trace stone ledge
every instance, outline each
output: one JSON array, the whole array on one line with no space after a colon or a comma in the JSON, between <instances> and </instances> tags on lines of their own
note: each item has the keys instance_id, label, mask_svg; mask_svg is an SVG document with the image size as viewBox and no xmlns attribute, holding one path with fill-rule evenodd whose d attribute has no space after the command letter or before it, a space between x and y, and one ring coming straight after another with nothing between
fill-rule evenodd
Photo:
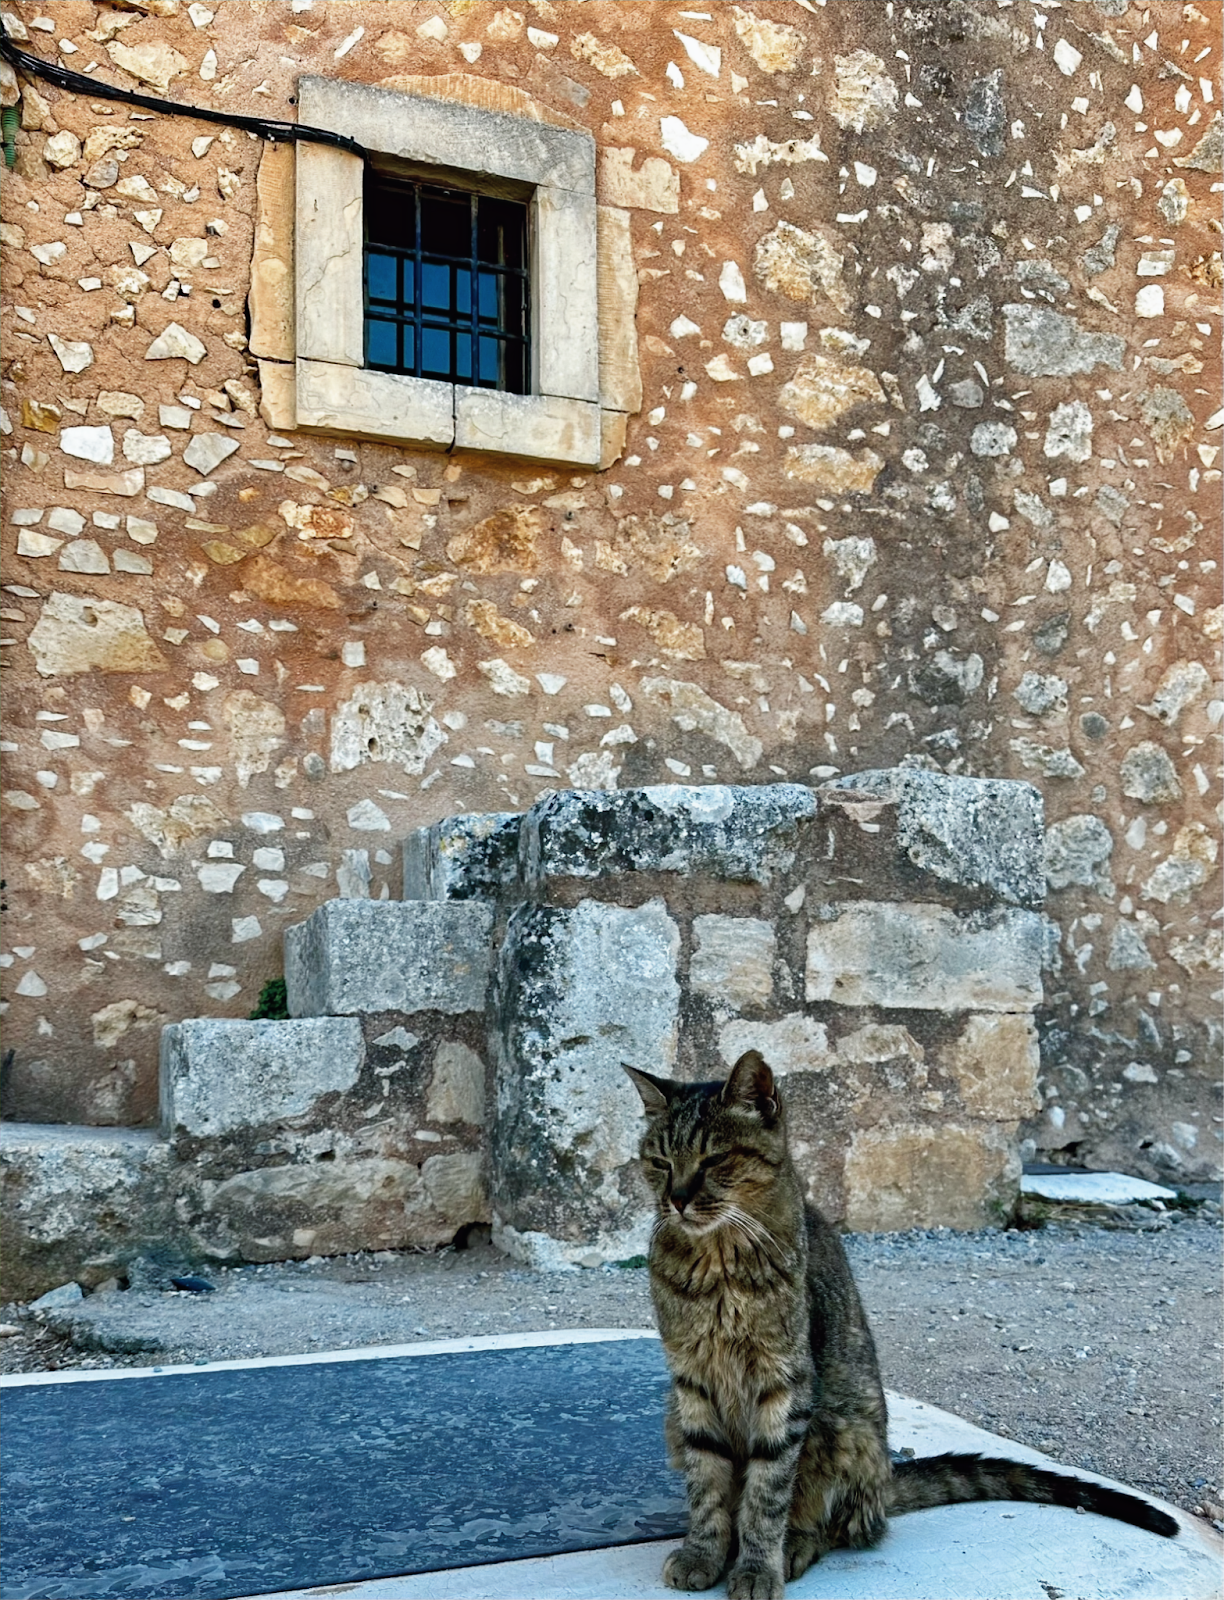
<instances>
[{"instance_id":1,"label":"stone ledge","mask_svg":"<svg viewBox=\"0 0 1224 1600\"><path fill-rule=\"evenodd\" d=\"M307 921L285 930L285 966L288 1008L293 1017L354 1015L364 1013L437 1011L450 1014L482 1011L491 962L492 908L475 902L333 900L318 908Z\"/></svg>"},{"instance_id":2,"label":"stone ledge","mask_svg":"<svg viewBox=\"0 0 1224 1600\"><path fill-rule=\"evenodd\" d=\"M351 1017L327 1017L286 1021L191 1019L162 1029L160 1092L162 1130L167 1138L185 1134L196 1138L213 1139L270 1123L308 1119L323 1096L342 1094L356 1085L364 1063L365 1050L360 1023Z\"/></svg>"},{"instance_id":3,"label":"stone ledge","mask_svg":"<svg viewBox=\"0 0 1224 1600\"><path fill-rule=\"evenodd\" d=\"M523 875L528 892L543 893L552 880L597 878L636 873L696 874L769 886L793 866L799 827L816 816L817 804L813 791L795 783L757 786L701 786L663 785L612 792L579 790L556 793L538 802L526 814L521 840Z\"/></svg>"}]
</instances>

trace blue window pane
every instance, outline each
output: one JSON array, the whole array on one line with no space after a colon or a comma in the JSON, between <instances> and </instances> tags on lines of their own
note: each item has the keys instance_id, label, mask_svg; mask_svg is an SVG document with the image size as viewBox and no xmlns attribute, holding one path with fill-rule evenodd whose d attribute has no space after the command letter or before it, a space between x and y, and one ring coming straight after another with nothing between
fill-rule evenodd
<instances>
[{"instance_id":1,"label":"blue window pane","mask_svg":"<svg viewBox=\"0 0 1224 1600\"><path fill-rule=\"evenodd\" d=\"M471 311L471 274L469 269L459 268L456 272L456 308L459 315L465 317L470 317Z\"/></svg>"},{"instance_id":2,"label":"blue window pane","mask_svg":"<svg viewBox=\"0 0 1224 1600\"><path fill-rule=\"evenodd\" d=\"M448 375L450 370L451 352L451 336L448 330L425 327L421 331L422 352L421 361L422 372L426 375Z\"/></svg>"},{"instance_id":3,"label":"blue window pane","mask_svg":"<svg viewBox=\"0 0 1224 1600\"><path fill-rule=\"evenodd\" d=\"M425 262L421 266L421 287L422 305L427 310L447 312L451 309L451 270L449 266Z\"/></svg>"},{"instance_id":4,"label":"blue window pane","mask_svg":"<svg viewBox=\"0 0 1224 1600\"><path fill-rule=\"evenodd\" d=\"M397 327L395 323L374 318L367 318L366 327L367 360L371 365L386 366L394 366L398 365L397 344Z\"/></svg>"},{"instance_id":5,"label":"blue window pane","mask_svg":"<svg viewBox=\"0 0 1224 1600\"><path fill-rule=\"evenodd\" d=\"M499 289L497 275L488 273L481 273L479 277L479 317L484 322L497 323L499 319Z\"/></svg>"},{"instance_id":6,"label":"blue window pane","mask_svg":"<svg viewBox=\"0 0 1224 1600\"><path fill-rule=\"evenodd\" d=\"M480 380L484 384L496 384L500 378L501 360L500 341L487 337L479 337Z\"/></svg>"},{"instance_id":7,"label":"blue window pane","mask_svg":"<svg viewBox=\"0 0 1224 1600\"><path fill-rule=\"evenodd\" d=\"M466 330L457 334L455 341L455 373L457 381L468 383L472 381L471 349L472 343L470 335Z\"/></svg>"},{"instance_id":8,"label":"blue window pane","mask_svg":"<svg viewBox=\"0 0 1224 1600\"><path fill-rule=\"evenodd\" d=\"M397 292L396 278L397 261L395 257L387 255L381 255L370 252L367 257L367 285L370 298L385 301L395 301Z\"/></svg>"},{"instance_id":9,"label":"blue window pane","mask_svg":"<svg viewBox=\"0 0 1224 1600\"><path fill-rule=\"evenodd\" d=\"M401 327L400 331L402 342L401 370L411 372L415 366L415 329L410 323Z\"/></svg>"}]
</instances>

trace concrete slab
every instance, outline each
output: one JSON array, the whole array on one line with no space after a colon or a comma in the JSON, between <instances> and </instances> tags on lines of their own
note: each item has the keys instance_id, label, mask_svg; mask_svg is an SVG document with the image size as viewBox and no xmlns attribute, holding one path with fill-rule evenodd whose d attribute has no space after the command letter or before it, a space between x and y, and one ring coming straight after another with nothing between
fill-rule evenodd
<instances>
[{"instance_id":1,"label":"concrete slab","mask_svg":"<svg viewBox=\"0 0 1224 1600\"><path fill-rule=\"evenodd\" d=\"M634 1528L675 1527L674 1484L637 1486L626 1502L623 1470L634 1459L662 1457L656 1412L661 1364L651 1329L558 1331L180 1367L30 1374L0 1379L7 1394L8 1545L3 1600L57 1600L134 1592L281 1600L400 1600L672 1600L659 1575L673 1539L615 1543ZM1059 1593L1087 1600L1220 1600L1221 1540L1170 1506L1183 1531L1173 1540L1063 1508L990 1502L899 1517L876 1551L835 1553L787 1589L788 1600L1048 1600ZM19 1459L26 1434L55 1410L68 1422L40 1473L76 1471L69 1431L84 1426L96 1447L104 1411L127 1422L114 1436L128 1456L157 1446L139 1418L155 1419L163 1437L177 1427L184 1441L175 1461L149 1459L143 1479L106 1449L81 1452L78 1475L92 1503L109 1473L115 1502L89 1549L88 1571L77 1571L61 1537L47 1547L52 1566L32 1579L22 1572L23 1498L46 1499ZM467 1524L438 1531L419 1503L475 1460L477 1499L498 1482L504 1531L529 1531L531 1429L543 1421L526 1390L544 1382L537 1400L564 1393L565 1429L548 1420L542 1444L553 1467L540 1506L568 1526L534 1542L584 1546L572 1552L456 1567L454 1556L504 1536L466 1499L455 1504ZM892 1444L925 1455L958 1448L1059 1467L1041 1453L986 1433L935 1407L890 1394ZM478 1448L441 1457L429 1448L430 1434L451 1443L462 1417L441 1414L430 1397L436 1384L448 1409L467 1407L479 1430L490 1407L519 1407L512 1448L485 1455ZM360 1576L394 1558L393 1546L438 1542L450 1547L436 1567L400 1577ZM298 1397L286 1439L266 1461L254 1447L288 1401L287 1368L318 1370ZM331 1572L314 1587L266 1588L277 1568L303 1571L292 1546L306 1544ZM216 1490L235 1471L246 1484L260 1482L259 1511L246 1493L229 1512ZM239 1455L228 1458L222 1412L238 1402L244 1417ZM184 1519L196 1477L208 1501L205 1520ZM578 1465L594 1447L593 1474L575 1497ZM585 1448L583 1406L602 1412ZM363 1516L350 1504L354 1481L370 1501ZM608 1448L619 1436L631 1454L611 1463ZM509 1359L516 1380L507 1391L501 1366ZM228 1518L245 1547L225 1542ZM30 1389L24 1423L16 1392ZM242 1569L265 1582L234 1584ZM609 1390L608 1357L622 1374ZM310 1490L325 1497L316 1517ZM348 1475L356 1449L362 1470ZM80 1524L89 1508L74 1499Z\"/></svg>"},{"instance_id":2,"label":"concrete slab","mask_svg":"<svg viewBox=\"0 0 1224 1600\"><path fill-rule=\"evenodd\" d=\"M1104 1205L1122 1205L1144 1200L1176 1201L1177 1191L1137 1178L1114 1172L1056 1174L1024 1174L1021 1184L1021 1193L1049 1200Z\"/></svg>"},{"instance_id":3,"label":"concrete slab","mask_svg":"<svg viewBox=\"0 0 1224 1600\"><path fill-rule=\"evenodd\" d=\"M1091 1600L1220 1600L1224 1541L1173 1506L1163 1506L1181 1523L1181 1533L1171 1541L1115 1521L1060 1508L993 1501L931 1510L893 1520L883 1544L869 1552L835 1552L786 1588L787 1600L1049 1600L1058 1594ZM427 1573L343 1586L344 1600L571 1600L673 1600L676 1592L661 1583L662 1562L679 1541L659 1540L606 1549ZM889 1393L890 1442L895 1450L910 1446L920 1457L948 1450L976 1451L1070 1471L1044 1454L991 1434L942 1409ZM339 1589L329 1585L263 1596L263 1600L335 1600ZM710 1593L726 1594L722 1584Z\"/></svg>"}]
</instances>

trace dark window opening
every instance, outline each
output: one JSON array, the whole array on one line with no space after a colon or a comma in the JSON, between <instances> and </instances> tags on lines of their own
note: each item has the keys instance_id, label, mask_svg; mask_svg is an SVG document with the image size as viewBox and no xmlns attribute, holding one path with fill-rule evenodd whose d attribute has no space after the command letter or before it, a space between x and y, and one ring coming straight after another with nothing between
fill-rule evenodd
<instances>
[{"instance_id":1,"label":"dark window opening","mask_svg":"<svg viewBox=\"0 0 1224 1600\"><path fill-rule=\"evenodd\" d=\"M364 199L365 363L373 369L523 394L530 390L528 240L526 203L388 177L367 167Z\"/></svg>"}]
</instances>

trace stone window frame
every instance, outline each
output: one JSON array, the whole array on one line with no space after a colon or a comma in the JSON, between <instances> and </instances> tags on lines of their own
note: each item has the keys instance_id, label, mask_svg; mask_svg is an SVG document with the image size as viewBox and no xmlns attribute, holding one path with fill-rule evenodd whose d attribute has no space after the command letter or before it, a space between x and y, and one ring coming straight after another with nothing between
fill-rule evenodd
<instances>
[{"instance_id":1,"label":"stone window frame","mask_svg":"<svg viewBox=\"0 0 1224 1600\"><path fill-rule=\"evenodd\" d=\"M259 359L265 418L274 428L356 436L440 450L469 450L587 468L609 466L623 450L627 416L642 405L635 324L637 290L627 212L595 202L595 140L522 92L491 81L454 75L442 80L406 80L394 89L308 75L297 81L300 121L344 133L372 152L416 170L529 189L532 248L532 393L523 395L383 372L364 367L363 224L364 160L326 145L269 146L262 157L251 297L251 352Z\"/></svg>"}]
</instances>

